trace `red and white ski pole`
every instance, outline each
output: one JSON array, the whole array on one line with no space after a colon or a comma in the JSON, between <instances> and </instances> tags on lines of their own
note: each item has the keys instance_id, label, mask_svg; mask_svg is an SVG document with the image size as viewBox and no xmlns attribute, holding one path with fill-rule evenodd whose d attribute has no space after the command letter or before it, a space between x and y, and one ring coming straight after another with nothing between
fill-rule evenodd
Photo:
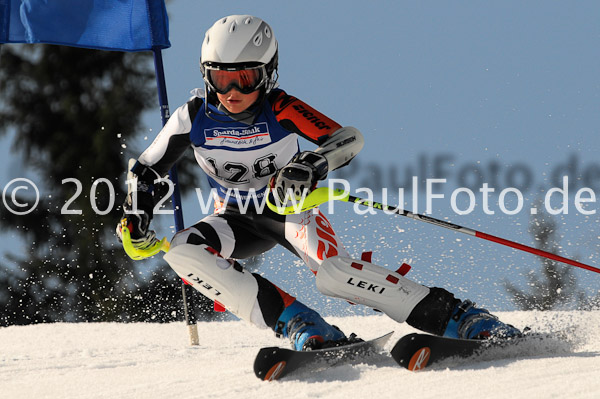
<instances>
[{"instance_id":1,"label":"red and white ski pole","mask_svg":"<svg viewBox=\"0 0 600 399\"><path fill-rule=\"evenodd\" d=\"M269 208L275 212L282 214L291 214L305 211L327 202L336 200L358 204L367 207L383 211L389 214L394 214L404 216L416 220L425 222L476 237L480 238L523 251L594 272L600 273L600 268L595 267L570 259L539 249L488 234L442 220L425 215L415 213L396 207L389 206L378 202L372 202L365 199L350 195L347 191L325 187L321 187L316 189L304 198L290 206L286 207L277 206L271 202L268 195L267 204Z\"/></svg>"},{"instance_id":2,"label":"red and white ski pole","mask_svg":"<svg viewBox=\"0 0 600 399\"><path fill-rule=\"evenodd\" d=\"M354 196L348 195L347 202L355 203L372 208L387 211L396 214L443 227L472 236L480 238L537 255L577 267L598 273L600 273L600 268L598 268L570 259L539 249L515 242L489 234L475 230L452 223L434 218L426 215L417 214L401 209L392 207L375 202L370 202Z\"/></svg>"}]
</instances>

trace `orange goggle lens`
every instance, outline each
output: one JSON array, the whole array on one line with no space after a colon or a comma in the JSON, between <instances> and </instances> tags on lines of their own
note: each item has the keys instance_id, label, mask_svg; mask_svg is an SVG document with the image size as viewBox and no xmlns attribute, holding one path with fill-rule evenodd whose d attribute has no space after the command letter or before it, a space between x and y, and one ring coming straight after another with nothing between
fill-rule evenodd
<instances>
[{"instance_id":1,"label":"orange goggle lens","mask_svg":"<svg viewBox=\"0 0 600 399\"><path fill-rule=\"evenodd\" d=\"M207 77L209 82L218 93L223 94L227 93L234 87L244 94L248 94L258 89L259 86L262 81L262 70L257 68L258 69L247 69L230 71L226 70L212 69L207 69Z\"/></svg>"}]
</instances>

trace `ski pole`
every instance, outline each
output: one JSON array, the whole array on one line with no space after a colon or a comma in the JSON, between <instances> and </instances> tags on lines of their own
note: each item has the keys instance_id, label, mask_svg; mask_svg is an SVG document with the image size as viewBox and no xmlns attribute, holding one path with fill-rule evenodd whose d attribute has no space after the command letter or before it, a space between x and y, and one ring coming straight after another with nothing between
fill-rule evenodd
<instances>
[{"instance_id":1,"label":"ski pole","mask_svg":"<svg viewBox=\"0 0 600 399\"><path fill-rule=\"evenodd\" d=\"M276 197L274 198L277 205L272 203L267 193L267 206L273 211L280 214L290 214L303 212L330 201L336 200L358 204L367 207L410 218L416 220L432 224L503 245L550 259L594 272L600 273L600 268L595 267L548 252L479 231L425 215L415 213L396 207L389 206L378 202L372 202L362 198L350 195L347 191L325 187L321 187L316 189L306 196L289 206L285 207L281 206Z\"/></svg>"},{"instance_id":2,"label":"ski pole","mask_svg":"<svg viewBox=\"0 0 600 399\"><path fill-rule=\"evenodd\" d=\"M166 83L161 49L156 46L152 48L154 59L155 70L162 125L165 126L170 115L167 94ZM189 334L191 345L199 345L199 339L197 329L195 311L195 307L192 293L188 292L190 288L185 286L188 285L182 280L181 285L181 289L183 297L183 303L185 319ZM169 172L169 177L174 184L175 188L172 197L174 213L175 228L177 232L181 231L184 227L180 193L176 165L174 165Z\"/></svg>"}]
</instances>

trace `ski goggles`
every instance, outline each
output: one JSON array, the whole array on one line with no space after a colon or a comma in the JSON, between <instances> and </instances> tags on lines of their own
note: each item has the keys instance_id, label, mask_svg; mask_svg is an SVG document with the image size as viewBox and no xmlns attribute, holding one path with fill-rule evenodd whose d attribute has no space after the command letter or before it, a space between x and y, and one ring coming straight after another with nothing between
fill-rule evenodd
<instances>
[{"instance_id":1,"label":"ski goggles","mask_svg":"<svg viewBox=\"0 0 600 399\"><path fill-rule=\"evenodd\" d=\"M266 71L264 65L253 67L248 67L241 69L228 68L205 65L204 68L205 69L204 76L211 89L220 94L226 94L234 87L243 94L249 94L260 88L266 80Z\"/></svg>"}]
</instances>

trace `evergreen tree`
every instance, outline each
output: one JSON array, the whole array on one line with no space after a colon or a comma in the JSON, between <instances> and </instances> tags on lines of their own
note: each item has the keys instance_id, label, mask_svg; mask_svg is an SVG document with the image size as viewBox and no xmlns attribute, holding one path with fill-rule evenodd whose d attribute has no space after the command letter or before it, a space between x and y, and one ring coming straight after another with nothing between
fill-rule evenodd
<instances>
[{"instance_id":1,"label":"evergreen tree","mask_svg":"<svg viewBox=\"0 0 600 399\"><path fill-rule=\"evenodd\" d=\"M571 267L546 258L539 258L542 264L541 272L537 275L533 270L527 275L529 291L522 290L510 282L505 281L505 288L513 297L513 302L522 310L550 310L573 299L577 288L577 283ZM536 242L536 248L555 254L559 252L559 243L556 222L546 213L539 213L530 220L530 231ZM543 209L539 205L537 209Z\"/></svg>"},{"instance_id":2,"label":"evergreen tree","mask_svg":"<svg viewBox=\"0 0 600 399\"><path fill-rule=\"evenodd\" d=\"M28 252L11 257L8 264L0 265L0 306L4 309L0 325L61 321L136 321L149 320L168 321L182 318L181 307L180 280L162 260L153 272L147 271L148 261L135 265L124 253L114 234L114 228L122 213L121 205L125 197L125 172L130 154L123 144L131 141L142 131L141 114L157 104L154 73L150 54L100 51L49 45L29 45L24 46L1 46L0 51L0 134L6 134L9 128L16 132L12 148L22 155L25 167L37 176L41 197L37 209L26 215L17 215L2 207L0 222L4 231L18 232L31 245ZM81 192L74 181L64 179L76 179L80 184Z\"/></svg>"}]
</instances>

